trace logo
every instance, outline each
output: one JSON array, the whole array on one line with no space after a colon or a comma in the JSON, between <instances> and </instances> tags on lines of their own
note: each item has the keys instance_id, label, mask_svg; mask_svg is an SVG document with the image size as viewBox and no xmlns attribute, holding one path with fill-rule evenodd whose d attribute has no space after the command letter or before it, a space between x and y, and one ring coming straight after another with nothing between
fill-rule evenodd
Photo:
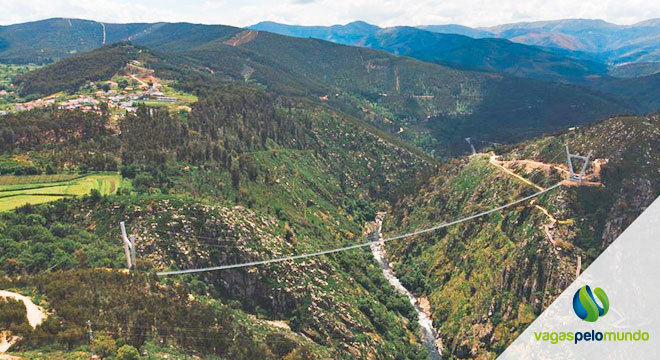
<instances>
[{"instance_id":1,"label":"logo","mask_svg":"<svg viewBox=\"0 0 660 360\"><path fill-rule=\"evenodd\" d=\"M568 331L571 329L565 329L562 331L548 331L534 332L536 341L542 341L557 344L563 342L572 342L576 345L581 342L626 342L649 341L650 337L650 333L641 329L634 331L615 331L609 330L597 331L593 329L584 331ZM576 315L584 321L593 322L597 321L599 317L606 315L609 309L609 300L604 290L600 288L591 289L587 284L578 290L574 295L573 300L573 309Z\"/></svg>"},{"instance_id":2,"label":"logo","mask_svg":"<svg viewBox=\"0 0 660 360\"><path fill-rule=\"evenodd\" d=\"M600 317L606 315L609 309L609 300L604 290L600 288L596 288L592 291L588 285L585 285L576 292L573 298L573 309L577 316L583 320L590 322L595 322ZM598 299L600 304L595 300L594 293Z\"/></svg>"}]
</instances>

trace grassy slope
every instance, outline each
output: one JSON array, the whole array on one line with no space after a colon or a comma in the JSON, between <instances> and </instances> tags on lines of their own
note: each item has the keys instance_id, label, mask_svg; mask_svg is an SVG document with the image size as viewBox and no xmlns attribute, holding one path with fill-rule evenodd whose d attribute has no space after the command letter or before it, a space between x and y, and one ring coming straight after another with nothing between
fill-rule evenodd
<instances>
[{"instance_id":1,"label":"grassy slope","mask_svg":"<svg viewBox=\"0 0 660 360\"><path fill-rule=\"evenodd\" d=\"M33 181L26 183L29 179L22 180L20 176L6 176L8 181L14 182L18 181L21 185L0 185L0 211L5 211L12 210L27 204L39 204L59 200L71 196L77 196L88 195L92 189L98 190L101 195L109 195L117 192L121 180L121 176L117 174L101 174L99 175L91 175L69 181L59 182L47 182ZM4 176L0 177L0 183L2 183Z\"/></svg>"}]
</instances>

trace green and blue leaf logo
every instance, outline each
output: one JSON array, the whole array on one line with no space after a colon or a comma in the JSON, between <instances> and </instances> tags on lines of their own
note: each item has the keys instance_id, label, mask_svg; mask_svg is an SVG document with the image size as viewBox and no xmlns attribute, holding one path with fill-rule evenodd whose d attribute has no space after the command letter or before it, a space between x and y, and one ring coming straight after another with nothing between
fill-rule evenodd
<instances>
[{"instance_id":1,"label":"green and blue leaf logo","mask_svg":"<svg viewBox=\"0 0 660 360\"><path fill-rule=\"evenodd\" d=\"M596 288L592 291L588 285L585 285L576 292L573 298L573 308L577 316L583 320L591 322L595 322L600 317L606 315L609 309L609 300L604 290L600 288ZM600 305L596 300L597 296Z\"/></svg>"}]
</instances>

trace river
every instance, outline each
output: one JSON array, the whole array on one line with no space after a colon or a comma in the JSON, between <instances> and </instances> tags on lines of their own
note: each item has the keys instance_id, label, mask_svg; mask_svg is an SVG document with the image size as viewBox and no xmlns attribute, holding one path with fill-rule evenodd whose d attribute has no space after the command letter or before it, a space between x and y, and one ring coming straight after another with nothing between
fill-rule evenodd
<instances>
[{"instance_id":1,"label":"river","mask_svg":"<svg viewBox=\"0 0 660 360\"><path fill-rule=\"evenodd\" d=\"M420 327L422 334L422 339L431 360L441 360L441 355L439 349L442 345L440 340L434 327L431 319L421 308L418 300L409 290L404 287L394 273L386 259L386 253L383 242L373 242L370 246L373 254L380 266L385 277L392 286L400 293L406 296L413 306L417 314ZM381 240L382 236L381 232L382 222L378 217L376 221L378 238Z\"/></svg>"}]
</instances>

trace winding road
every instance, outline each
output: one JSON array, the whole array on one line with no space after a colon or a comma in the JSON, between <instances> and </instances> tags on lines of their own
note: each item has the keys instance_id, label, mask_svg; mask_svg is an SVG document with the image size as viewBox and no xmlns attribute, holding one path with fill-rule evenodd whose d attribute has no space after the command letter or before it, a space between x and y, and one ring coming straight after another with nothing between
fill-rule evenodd
<instances>
[{"instance_id":1,"label":"winding road","mask_svg":"<svg viewBox=\"0 0 660 360\"><path fill-rule=\"evenodd\" d=\"M16 293L4 290L0 290L0 298L8 298L23 302L26 309L28 322L31 327L35 328L41 324L49 316L43 308L34 304L29 297ZM19 339L16 337L11 335L6 332L0 332L0 354L5 352ZM3 355L0 355L0 359L3 359ZM5 354L4 358L8 358Z\"/></svg>"}]
</instances>

